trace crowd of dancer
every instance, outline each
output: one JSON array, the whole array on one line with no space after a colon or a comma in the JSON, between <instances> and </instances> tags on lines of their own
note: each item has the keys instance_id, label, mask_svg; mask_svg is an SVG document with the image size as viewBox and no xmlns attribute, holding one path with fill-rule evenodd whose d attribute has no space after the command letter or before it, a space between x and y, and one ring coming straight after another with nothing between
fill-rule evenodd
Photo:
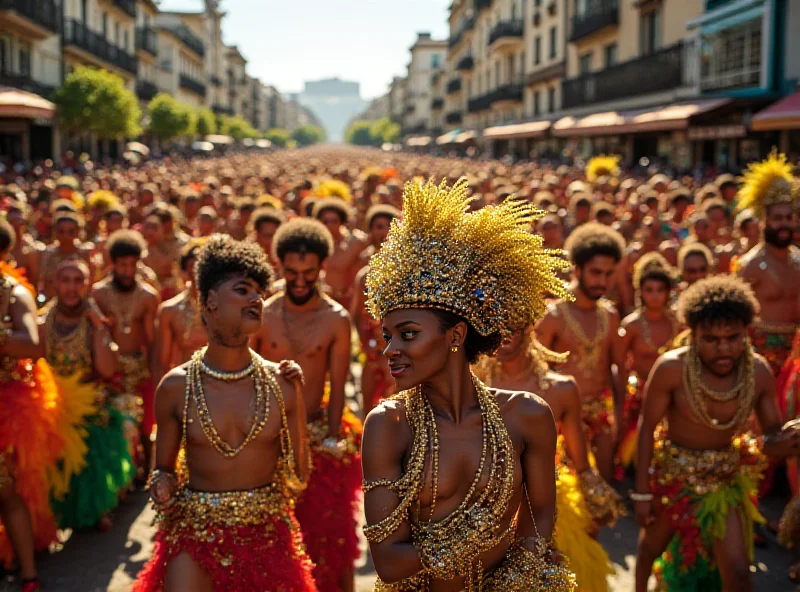
<instances>
[{"instance_id":1,"label":"crowd of dancer","mask_svg":"<svg viewBox=\"0 0 800 592\"><path fill-rule=\"evenodd\" d=\"M343 147L319 148L190 160L166 158L123 167L67 158L5 173L0 201L0 557L27 592L40 589L35 554L57 543L63 529L112 529L114 510L135 487L147 487L158 518L153 556L133 584L136 591L352 591L362 525L382 591L606 590L614 568L596 536L631 507L641 529L635 572L636 591L645 592L653 574L661 591L748 590L760 497L784 465L793 496L775 530L786 547L800 546L800 498L795 457L800 454L800 186L784 156L776 153L736 176L704 179L622 171L614 157L597 157L580 167L439 158ZM624 479L633 478L633 491L620 493ZM357 384L355 400L346 395L348 384ZM789 567L789 577L800 578L799 564Z\"/></svg>"}]
</instances>

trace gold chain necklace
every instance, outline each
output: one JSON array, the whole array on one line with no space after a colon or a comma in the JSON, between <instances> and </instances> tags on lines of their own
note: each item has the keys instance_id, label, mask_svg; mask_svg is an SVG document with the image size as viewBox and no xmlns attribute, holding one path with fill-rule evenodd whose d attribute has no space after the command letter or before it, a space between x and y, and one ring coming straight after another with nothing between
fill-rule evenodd
<instances>
[{"instance_id":1,"label":"gold chain necklace","mask_svg":"<svg viewBox=\"0 0 800 592\"><path fill-rule=\"evenodd\" d=\"M132 321L133 313L135 308L134 304L139 294L139 287L137 278L134 289L129 293L117 291L110 283L111 298L106 300L111 312L115 318L122 334L129 335L132 331Z\"/></svg>"},{"instance_id":2,"label":"gold chain necklace","mask_svg":"<svg viewBox=\"0 0 800 592\"><path fill-rule=\"evenodd\" d=\"M585 374L596 370L603 350L603 346L607 336L609 325L609 312L598 302L596 303L597 325L594 337L589 339L581 326L573 316L568 302L562 301L556 306L564 318L568 328L578 342L578 368Z\"/></svg>"},{"instance_id":3,"label":"gold chain necklace","mask_svg":"<svg viewBox=\"0 0 800 592\"><path fill-rule=\"evenodd\" d=\"M56 329L58 325L56 321L58 300L56 297L48 307L45 323L46 337L46 359L51 366L60 376L68 376L79 371L89 375L92 371L92 353L90 348L89 327L89 321L85 311L81 313L81 318L78 324L72 327L71 331L66 334Z\"/></svg>"},{"instance_id":4,"label":"gold chain necklace","mask_svg":"<svg viewBox=\"0 0 800 592\"><path fill-rule=\"evenodd\" d=\"M179 306L182 313L182 318L184 329L184 343L187 345L193 329L202 322L200 312L196 302L192 295L192 290L188 288L183 292L184 296Z\"/></svg>"},{"instance_id":5,"label":"gold chain necklace","mask_svg":"<svg viewBox=\"0 0 800 592\"><path fill-rule=\"evenodd\" d=\"M195 402L201 427L211 445L222 455L227 458L234 458L252 442L263 429L267 422L269 415L270 401L280 388L273 372L268 372L264 362L252 351L254 369L253 374L253 379L255 387L255 398L253 422L244 441L235 448L225 442L216 429L208 407L202 383L202 360L208 347L204 347L196 352L193 356L188 369L187 388Z\"/></svg>"},{"instance_id":6,"label":"gold chain necklace","mask_svg":"<svg viewBox=\"0 0 800 592\"><path fill-rule=\"evenodd\" d=\"M715 430L722 431L733 429L738 430L744 426L752 413L756 396L753 348L747 347L743 359L740 363L744 368L737 378L737 384L732 391L736 394L725 399L729 401L739 398L736 413L730 421L723 423L709 415L707 407L707 402L709 398L707 394L708 389L703 381L700 362L696 347L692 344L686 353L683 366L683 386L684 394L695 417L705 426Z\"/></svg>"},{"instance_id":7,"label":"gold chain necklace","mask_svg":"<svg viewBox=\"0 0 800 592\"><path fill-rule=\"evenodd\" d=\"M642 329L642 337L647 346L653 351L657 352L659 356L663 354L670 349L675 335L675 322L671 314L665 314L665 318L670 322L671 328L670 336L663 345L657 346L653 340L648 319L647 318L644 309L640 309L640 318Z\"/></svg>"}]
</instances>

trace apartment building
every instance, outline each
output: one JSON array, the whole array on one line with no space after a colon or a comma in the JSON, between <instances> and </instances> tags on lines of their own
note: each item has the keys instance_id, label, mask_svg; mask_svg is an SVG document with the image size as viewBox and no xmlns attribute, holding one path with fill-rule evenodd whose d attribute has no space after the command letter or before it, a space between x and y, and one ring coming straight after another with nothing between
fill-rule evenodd
<instances>
[{"instance_id":1,"label":"apartment building","mask_svg":"<svg viewBox=\"0 0 800 592\"><path fill-rule=\"evenodd\" d=\"M61 84L61 53L59 33L61 13L55 0L8 0L0 4L0 87L0 145L0 154L16 159L41 158L52 154L53 145L57 135L54 128L55 106L45 99Z\"/></svg>"},{"instance_id":2,"label":"apartment building","mask_svg":"<svg viewBox=\"0 0 800 592\"><path fill-rule=\"evenodd\" d=\"M159 11L158 7L153 0L139 0L136 21L135 40L136 56L138 61L136 87L136 93L143 111L147 104L158 92L158 51L156 22Z\"/></svg>"},{"instance_id":3,"label":"apartment building","mask_svg":"<svg viewBox=\"0 0 800 592\"><path fill-rule=\"evenodd\" d=\"M389 116L394 123L402 126L404 114L406 85L406 78L395 76L390 84L388 93L389 101Z\"/></svg>"},{"instance_id":4,"label":"apartment building","mask_svg":"<svg viewBox=\"0 0 800 592\"><path fill-rule=\"evenodd\" d=\"M432 112L431 108L432 94L432 76L434 72L445 67L448 42L444 40L434 40L429 33L418 33L417 39L410 50L411 58L407 68L407 74L405 88L403 122L402 128L404 136L430 136L432 125Z\"/></svg>"},{"instance_id":5,"label":"apartment building","mask_svg":"<svg viewBox=\"0 0 800 592\"><path fill-rule=\"evenodd\" d=\"M247 61L236 46L226 46L226 62L227 66L226 77L226 82L228 93L228 102L229 114L234 115L243 115L244 111L243 104L248 103L247 90L248 82L246 74Z\"/></svg>"}]
</instances>

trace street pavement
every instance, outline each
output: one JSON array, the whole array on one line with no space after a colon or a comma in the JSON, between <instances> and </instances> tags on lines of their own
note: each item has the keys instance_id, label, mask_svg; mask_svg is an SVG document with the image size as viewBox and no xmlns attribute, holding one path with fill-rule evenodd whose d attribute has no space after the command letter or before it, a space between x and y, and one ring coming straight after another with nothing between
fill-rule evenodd
<instances>
[{"instance_id":1,"label":"street pavement","mask_svg":"<svg viewBox=\"0 0 800 592\"><path fill-rule=\"evenodd\" d=\"M91 531L67 534L62 549L38 557L45 592L127 592L136 575L149 557L152 547L152 512L146 505L146 494L138 493L129 497L117 511L113 531L106 533ZM622 519L614 529L603 529L600 539L615 565L617 573L610 584L613 591L632 591L634 558L636 546L637 528L631 516ZM753 573L754 589L758 592L789 592L794 589L786 577L789 554L777 545L772 537L769 550L757 550ZM374 579L374 571L366 551L357 567L357 591L364 592L370 590ZM778 517L780 509L780 500L769 498L763 510L768 517ZM9 577L0 581L0 592L11 592L18 589Z\"/></svg>"}]
</instances>

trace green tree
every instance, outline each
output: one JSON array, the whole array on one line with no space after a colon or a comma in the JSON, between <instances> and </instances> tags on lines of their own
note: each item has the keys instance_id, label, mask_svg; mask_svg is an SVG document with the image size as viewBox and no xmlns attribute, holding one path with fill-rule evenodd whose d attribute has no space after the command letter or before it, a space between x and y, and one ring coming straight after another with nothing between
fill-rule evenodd
<instances>
[{"instance_id":1,"label":"green tree","mask_svg":"<svg viewBox=\"0 0 800 592\"><path fill-rule=\"evenodd\" d=\"M150 117L149 132L160 139L169 139L192 134L195 124L194 109L178 101L172 96L166 93L159 93L148 103L148 112Z\"/></svg>"},{"instance_id":2,"label":"green tree","mask_svg":"<svg viewBox=\"0 0 800 592\"><path fill-rule=\"evenodd\" d=\"M54 96L54 101L59 107L59 119L65 129L75 132L93 132L100 138L105 140L137 136L142 132L139 124L142 115L136 95L125 87L123 78L107 71L83 66L79 66L68 75L62 87L57 90Z\"/></svg>"},{"instance_id":3,"label":"green tree","mask_svg":"<svg viewBox=\"0 0 800 592\"><path fill-rule=\"evenodd\" d=\"M201 108L196 111L196 133L201 136L204 136L216 133L217 127L215 115L209 108Z\"/></svg>"},{"instance_id":4,"label":"green tree","mask_svg":"<svg viewBox=\"0 0 800 592\"><path fill-rule=\"evenodd\" d=\"M374 142L378 145L385 143L395 143L400 135L400 128L397 124L393 122L387 117L383 117L373 123L370 132Z\"/></svg>"},{"instance_id":5,"label":"green tree","mask_svg":"<svg viewBox=\"0 0 800 592\"><path fill-rule=\"evenodd\" d=\"M345 139L348 143L360 146L371 146L376 144L375 140L371 133L372 124L368 121L355 121L350 125L345 134Z\"/></svg>"},{"instance_id":6,"label":"green tree","mask_svg":"<svg viewBox=\"0 0 800 592\"><path fill-rule=\"evenodd\" d=\"M299 146L307 146L320 143L324 141L326 137L324 130L316 126L308 124L298 127L292 134L292 138L296 141Z\"/></svg>"},{"instance_id":7,"label":"green tree","mask_svg":"<svg viewBox=\"0 0 800 592\"><path fill-rule=\"evenodd\" d=\"M289 131L284 129L278 128L274 128L265 133L265 138L270 141L274 145L280 147L286 147L291 140L291 135Z\"/></svg>"},{"instance_id":8,"label":"green tree","mask_svg":"<svg viewBox=\"0 0 800 592\"><path fill-rule=\"evenodd\" d=\"M239 115L226 118L225 122L228 135L239 141L245 138L255 137L257 134L248 121Z\"/></svg>"}]
</instances>

